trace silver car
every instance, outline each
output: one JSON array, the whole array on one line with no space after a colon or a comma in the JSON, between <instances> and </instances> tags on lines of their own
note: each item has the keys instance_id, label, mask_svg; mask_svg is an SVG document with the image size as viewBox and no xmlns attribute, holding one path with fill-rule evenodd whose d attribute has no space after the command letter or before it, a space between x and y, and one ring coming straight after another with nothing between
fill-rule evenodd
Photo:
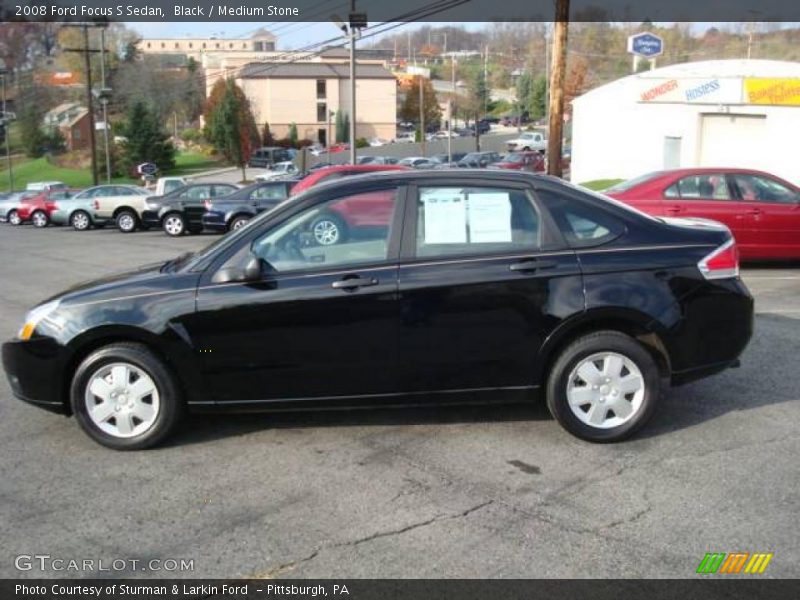
<instances>
[{"instance_id":1,"label":"silver car","mask_svg":"<svg viewBox=\"0 0 800 600\"><path fill-rule=\"evenodd\" d=\"M0 200L0 222L8 222L14 225L19 225L21 222L18 212L19 205L22 199L37 194L34 192L12 192L14 193L4 195Z\"/></svg>"}]
</instances>

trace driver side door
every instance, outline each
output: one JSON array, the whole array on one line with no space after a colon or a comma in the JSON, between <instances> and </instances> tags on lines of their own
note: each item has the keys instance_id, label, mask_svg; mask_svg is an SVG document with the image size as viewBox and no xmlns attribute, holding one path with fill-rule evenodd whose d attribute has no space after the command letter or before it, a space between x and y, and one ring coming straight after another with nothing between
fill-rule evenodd
<instances>
[{"instance_id":1,"label":"driver side door","mask_svg":"<svg viewBox=\"0 0 800 600\"><path fill-rule=\"evenodd\" d=\"M398 302L398 261L405 189L385 184L328 192L329 196L309 206L306 202L287 215L271 221L250 237L222 267L253 254L261 261L261 277L256 281L214 284L210 279L198 289L197 311L186 327L201 357L211 393L218 404L251 405L301 401L345 402L397 392L399 307ZM353 205L352 198L371 194L389 206L383 224L362 230L356 224L365 217L358 211L375 208ZM320 224L343 226L338 236L316 237Z\"/></svg>"}]
</instances>

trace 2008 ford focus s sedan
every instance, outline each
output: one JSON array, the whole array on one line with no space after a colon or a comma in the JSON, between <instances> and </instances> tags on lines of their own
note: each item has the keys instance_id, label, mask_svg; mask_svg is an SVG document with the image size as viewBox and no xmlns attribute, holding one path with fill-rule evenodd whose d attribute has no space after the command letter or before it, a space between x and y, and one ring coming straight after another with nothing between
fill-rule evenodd
<instances>
[{"instance_id":1,"label":"2008 ford focus s sedan","mask_svg":"<svg viewBox=\"0 0 800 600\"><path fill-rule=\"evenodd\" d=\"M528 401L543 397L556 420L571 433L589 441L617 441L644 426L666 388L735 367L752 334L753 300L738 275L738 251L728 229L711 221L656 219L607 198L551 178L529 174L464 170L375 174L321 185L262 215L198 253L73 288L32 309L15 339L3 345L3 363L15 396L36 405L75 416L86 434L116 450L154 446L172 431L185 411L257 410L439 403Z\"/></svg>"}]
</instances>

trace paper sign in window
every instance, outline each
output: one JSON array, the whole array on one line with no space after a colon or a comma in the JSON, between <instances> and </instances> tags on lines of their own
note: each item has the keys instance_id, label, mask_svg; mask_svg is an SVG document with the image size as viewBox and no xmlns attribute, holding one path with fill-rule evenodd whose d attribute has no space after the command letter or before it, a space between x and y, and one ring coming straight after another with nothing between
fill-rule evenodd
<instances>
[{"instance_id":1,"label":"paper sign in window","mask_svg":"<svg viewBox=\"0 0 800 600\"><path fill-rule=\"evenodd\" d=\"M437 190L435 193L425 194L421 197L424 207L424 244L455 244L467 242L466 225L466 212L465 199L461 194Z\"/></svg>"},{"instance_id":2,"label":"paper sign in window","mask_svg":"<svg viewBox=\"0 0 800 600\"><path fill-rule=\"evenodd\" d=\"M468 220L471 243L496 243L512 241L511 215L511 207L508 194L504 193L470 193L468 200Z\"/></svg>"}]
</instances>

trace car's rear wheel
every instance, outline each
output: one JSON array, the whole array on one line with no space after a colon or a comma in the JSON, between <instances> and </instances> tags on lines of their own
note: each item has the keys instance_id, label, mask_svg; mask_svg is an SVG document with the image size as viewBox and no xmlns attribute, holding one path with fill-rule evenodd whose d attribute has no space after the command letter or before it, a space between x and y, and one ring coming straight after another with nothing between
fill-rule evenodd
<instances>
[{"instance_id":1,"label":"car's rear wheel","mask_svg":"<svg viewBox=\"0 0 800 600\"><path fill-rule=\"evenodd\" d=\"M118 343L101 348L89 355L78 367L71 386L71 403L73 412L84 431L93 439L103 445L119 450L143 449L155 445L167 436L177 423L182 411L181 399L173 376L162 362L146 346L130 343Z\"/></svg>"},{"instance_id":2,"label":"car's rear wheel","mask_svg":"<svg viewBox=\"0 0 800 600\"><path fill-rule=\"evenodd\" d=\"M11 225L16 226L21 225L22 221L17 210L16 209L9 211L8 217L8 221Z\"/></svg>"},{"instance_id":3,"label":"car's rear wheel","mask_svg":"<svg viewBox=\"0 0 800 600\"><path fill-rule=\"evenodd\" d=\"M130 233L135 231L137 227L138 221L137 215L132 210L121 210L116 217L116 224L119 230L124 233Z\"/></svg>"},{"instance_id":4,"label":"car's rear wheel","mask_svg":"<svg viewBox=\"0 0 800 600\"><path fill-rule=\"evenodd\" d=\"M328 246L337 244L343 242L346 238L346 227L342 219L332 214L324 214L317 218L311 225L311 231L315 242L321 246Z\"/></svg>"},{"instance_id":5,"label":"car's rear wheel","mask_svg":"<svg viewBox=\"0 0 800 600\"><path fill-rule=\"evenodd\" d=\"M250 218L245 216L237 216L230 222L229 229L231 231L238 230L249 222Z\"/></svg>"},{"instance_id":6,"label":"car's rear wheel","mask_svg":"<svg viewBox=\"0 0 800 600\"><path fill-rule=\"evenodd\" d=\"M632 337L616 331L601 331L583 336L569 345L556 360L550 374L547 389L547 404L551 413L567 431L583 439L594 442L613 442L629 437L644 425L653 414L660 395L661 381L658 366L648 350Z\"/></svg>"},{"instance_id":7,"label":"car's rear wheel","mask_svg":"<svg viewBox=\"0 0 800 600\"><path fill-rule=\"evenodd\" d=\"M31 220L33 225L38 228L42 228L46 227L49 223L49 219L47 215L44 211L38 210L33 212L31 216Z\"/></svg>"},{"instance_id":8,"label":"car's rear wheel","mask_svg":"<svg viewBox=\"0 0 800 600\"><path fill-rule=\"evenodd\" d=\"M70 223L75 230L80 231L84 231L88 229L91 225L91 219L88 213L82 210L78 210L73 213L70 218Z\"/></svg>"},{"instance_id":9,"label":"car's rear wheel","mask_svg":"<svg viewBox=\"0 0 800 600\"><path fill-rule=\"evenodd\" d=\"M177 237L183 235L186 230L186 225L184 217L178 213L170 213L163 218L162 225L163 229L166 234L173 237Z\"/></svg>"}]
</instances>

